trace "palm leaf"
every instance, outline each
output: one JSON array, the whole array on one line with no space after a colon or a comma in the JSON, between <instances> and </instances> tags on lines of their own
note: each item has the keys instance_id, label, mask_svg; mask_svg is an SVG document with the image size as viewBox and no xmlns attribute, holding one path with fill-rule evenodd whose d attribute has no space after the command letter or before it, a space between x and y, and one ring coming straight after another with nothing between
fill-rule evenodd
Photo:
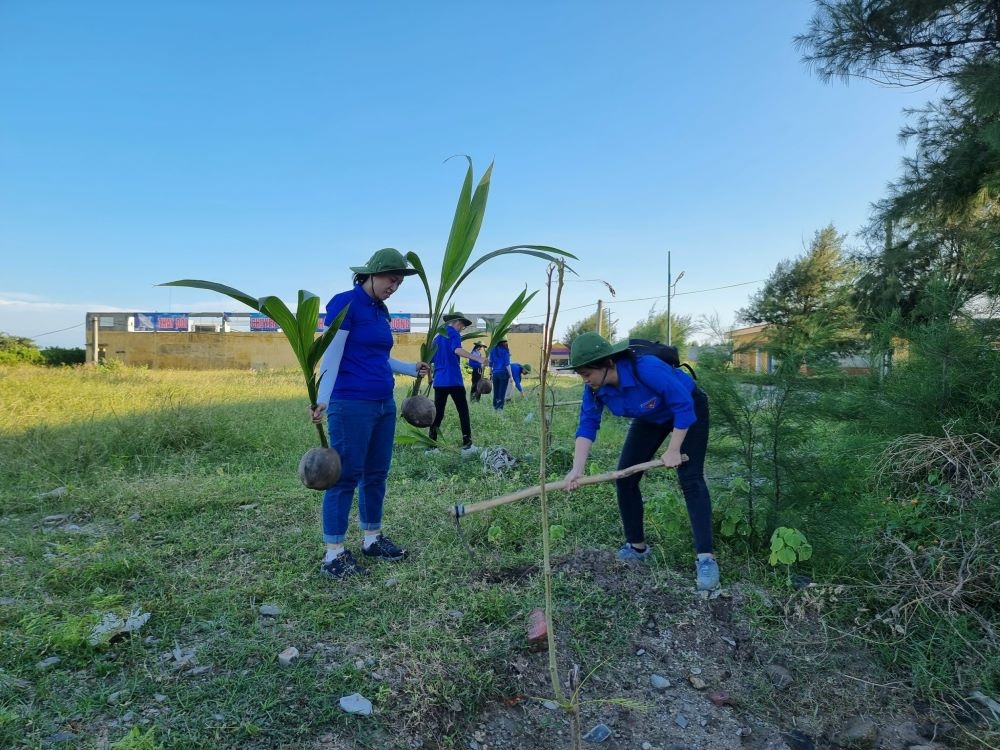
<instances>
[{"instance_id":1,"label":"palm leaf","mask_svg":"<svg viewBox=\"0 0 1000 750\"><path fill-rule=\"evenodd\" d=\"M429 311L433 309L432 294L429 281L422 262L418 255L410 250L405 256L407 260L414 268L417 272L417 276L421 279L426 294Z\"/></svg>"},{"instance_id":2,"label":"palm leaf","mask_svg":"<svg viewBox=\"0 0 1000 750\"><path fill-rule=\"evenodd\" d=\"M516 318L527 306L537 293L537 290L528 295L526 286L516 299L512 302L499 321L494 321L492 326L489 327L491 348L498 342L504 338L513 322Z\"/></svg>"},{"instance_id":3,"label":"palm leaf","mask_svg":"<svg viewBox=\"0 0 1000 750\"><path fill-rule=\"evenodd\" d=\"M446 259L442 275L443 289L451 289L469 261L483 222L489 190L489 184L493 165L491 164L481 179L470 202L466 205L461 206L461 212L456 211L456 223L453 227L445 255ZM471 161L469 174L471 178ZM462 195L466 200L468 195Z\"/></svg>"},{"instance_id":4,"label":"palm leaf","mask_svg":"<svg viewBox=\"0 0 1000 750\"><path fill-rule=\"evenodd\" d=\"M415 445L423 445L429 447L436 447L438 444L422 431L415 428L407 424L400 424L396 430L394 442L400 444Z\"/></svg>"},{"instance_id":5,"label":"palm leaf","mask_svg":"<svg viewBox=\"0 0 1000 750\"><path fill-rule=\"evenodd\" d=\"M468 166L456 207L443 258L439 291L437 302L440 306L444 293L451 288L465 266L473 248L467 242L469 227L475 221L472 212L472 191L473 171L471 158L467 156Z\"/></svg>"},{"instance_id":6,"label":"palm leaf","mask_svg":"<svg viewBox=\"0 0 1000 750\"><path fill-rule=\"evenodd\" d=\"M299 358L304 371L308 368L310 351L316 338L319 308L319 299L316 295L301 289L298 294L298 299L295 317L297 324L297 329L301 351Z\"/></svg>"},{"instance_id":7,"label":"palm leaf","mask_svg":"<svg viewBox=\"0 0 1000 750\"><path fill-rule=\"evenodd\" d=\"M184 279L160 284L158 286L174 286L204 289L222 294L267 315L279 326L290 345L303 373L311 406L315 406L318 392L317 366L340 326L347 312L346 306L321 336L316 337L319 306L319 298L314 294L305 290L299 290L295 315L279 297L272 295L257 298L227 285L203 280ZM328 442L322 424L317 424L321 445L328 448Z\"/></svg>"},{"instance_id":8,"label":"palm leaf","mask_svg":"<svg viewBox=\"0 0 1000 750\"><path fill-rule=\"evenodd\" d=\"M217 292L233 299L251 308L263 312L260 304L260 300L232 287L217 283L201 280L185 279L160 284L157 286L178 286L204 289Z\"/></svg>"},{"instance_id":9,"label":"palm leaf","mask_svg":"<svg viewBox=\"0 0 1000 750\"><path fill-rule=\"evenodd\" d=\"M283 301L277 297L272 295L262 298L261 310L277 323L293 348L298 358L302 350L300 349L297 322L295 316Z\"/></svg>"},{"instance_id":10,"label":"palm leaf","mask_svg":"<svg viewBox=\"0 0 1000 750\"><path fill-rule=\"evenodd\" d=\"M536 245L516 245L492 251L478 258L461 276L455 284L455 288L461 285L469 275L485 263L494 258L506 255L526 255L536 257L554 263L563 258L570 258L578 260L575 255L550 246ZM577 274L570 266L565 267L572 273Z\"/></svg>"}]
</instances>

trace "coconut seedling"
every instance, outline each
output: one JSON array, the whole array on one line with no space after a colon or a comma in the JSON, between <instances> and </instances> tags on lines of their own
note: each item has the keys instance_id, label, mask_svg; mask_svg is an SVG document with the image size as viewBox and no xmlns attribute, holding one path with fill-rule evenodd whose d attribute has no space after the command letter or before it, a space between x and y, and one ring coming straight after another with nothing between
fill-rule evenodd
<instances>
[{"instance_id":1,"label":"coconut seedling","mask_svg":"<svg viewBox=\"0 0 1000 750\"><path fill-rule=\"evenodd\" d=\"M522 312L538 292L533 292L529 295L525 288L499 320L486 322L486 328L489 340L488 350L492 350L496 345L505 340L510 329L517 317Z\"/></svg>"},{"instance_id":2,"label":"coconut seedling","mask_svg":"<svg viewBox=\"0 0 1000 750\"><path fill-rule=\"evenodd\" d=\"M470 259L483 222L489 190L493 164L489 165L473 192L473 168L471 159L467 156L468 165L442 262L441 272L436 291L432 290L423 262L415 252L407 253L406 258L416 270L426 293L429 317L426 340L421 344L421 361L430 362L434 353L434 338L442 329L444 312L451 308L453 299L461 285L471 274L489 260L502 256L517 255L533 256L551 263L567 258L576 259L574 255L552 247L540 245L519 245L502 248L487 253L470 264ZM433 404L426 396L420 394L422 377L418 376L407 399L401 405L402 418L415 427L430 426L434 416ZM524 299L524 291L510 309L523 302L518 309L519 313L531 298Z\"/></svg>"},{"instance_id":3,"label":"coconut seedling","mask_svg":"<svg viewBox=\"0 0 1000 750\"><path fill-rule=\"evenodd\" d=\"M274 295L257 298L227 285L203 280L185 279L164 283L159 286L175 286L205 289L222 294L266 315L277 323L291 346L304 376L311 407L316 407L320 379L317 375L317 367L346 315L348 308L344 308L320 336L316 336L320 300L318 296L305 290L299 290L296 312L292 312L281 299ZM303 456L298 467L298 476L308 489L325 490L337 483L341 473L341 461L338 452L330 447L324 427L321 423L316 423L321 447L310 448Z\"/></svg>"}]
</instances>

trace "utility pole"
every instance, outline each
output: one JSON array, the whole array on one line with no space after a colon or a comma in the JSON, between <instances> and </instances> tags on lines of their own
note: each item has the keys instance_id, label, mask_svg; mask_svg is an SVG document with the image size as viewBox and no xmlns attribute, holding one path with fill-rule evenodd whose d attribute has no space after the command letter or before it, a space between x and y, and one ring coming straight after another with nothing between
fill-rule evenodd
<instances>
[{"instance_id":1,"label":"utility pole","mask_svg":"<svg viewBox=\"0 0 1000 750\"><path fill-rule=\"evenodd\" d=\"M99 344L98 340L99 322L99 316L96 314L92 314L91 318L92 332L92 343L93 347L92 352L92 365L98 365L98 348Z\"/></svg>"},{"instance_id":2,"label":"utility pole","mask_svg":"<svg viewBox=\"0 0 1000 750\"><path fill-rule=\"evenodd\" d=\"M671 267L671 252L668 250L668 266L667 270L668 280L667 311L666 329L667 337L667 344L671 345L671 304L672 290Z\"/></svg>"},{"instance_id":3,"label":"utility pole","mask_svg":"<svg viewBox=\"0 0 1000 750\"><path fill-rule=\"evenodd\" d=\"M597 303L596 320L596 331L598 335L602 335L602 324L604 315L603 304L603 300L599 299Z\"/></svg>"}]
</instances>

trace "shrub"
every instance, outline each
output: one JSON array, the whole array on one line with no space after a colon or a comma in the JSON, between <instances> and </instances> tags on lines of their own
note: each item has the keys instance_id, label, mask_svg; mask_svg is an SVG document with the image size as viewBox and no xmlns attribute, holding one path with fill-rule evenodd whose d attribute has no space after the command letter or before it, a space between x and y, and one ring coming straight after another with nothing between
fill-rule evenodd
<instances>
[{"instance_id":1,"label":"shrub","mask_svg":"<svg viewBox=\"0 0 1000 750\"><path fill-rule=\"evenodd\" d=\"M32 340L24 337L13 336L0 332L0 364L39 364L43 362L43 358L37 347Z\"/></svg>"},{"instance_id":2,"label":"shrub","mask_svg":"<svg viewBox=\"0 0 1000 750\"><path fill-rule=\"evenodd\" d=\"M85 364L86 360L86 350L78 347L74 348L50 347L45 347L40 353L46 365L52 366Z\"/></svg>"}]
</instances>

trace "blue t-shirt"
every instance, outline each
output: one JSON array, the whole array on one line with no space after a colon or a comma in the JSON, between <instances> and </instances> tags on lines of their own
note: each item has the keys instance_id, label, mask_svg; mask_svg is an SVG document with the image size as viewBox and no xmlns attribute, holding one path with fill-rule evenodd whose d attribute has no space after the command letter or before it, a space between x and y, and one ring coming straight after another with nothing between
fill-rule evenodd
<instances>
[{"instance_id":1,"label":"blue t-shirt","mask_svg":"<svg viewBox=\"0 0 1000 750\"><path fill-rule=\"evenodd\" d=\"M463 379L460 367L460 359L454 350L462 348L462 340L460 332L451 326L446 324L446 334L438 334L434 339L435 351L432 360L434 367L433 386L438 387L463 386Z\"/></svg>"},{"instance_id":2,"label":"blue t-shirt","mask_svg":"<svg viewBox=\"0 0 1000 750\"><path fill-rule=\"evenodd\" d=\"M663 424L672 421L675 428L686 429L696 421L693 397L694 381L685 371L671 366L654 356L639 356L634 362L624 357L616 361L619 384L615 386L604 385L597 389L598 401L589 387L584 387L578 429L575 436L595 441L600 426L602 410L605 405L612 414ZM635 368L638 368L640 377L636 377Z\"/></svg>"},{"instance_id":3,"label":"blue t-shirt","mask_svg":"<svg viewBox=\"0 0 1000 750\"><path fill-rule=\"evenodd\" d=\"M510 362L510 354L509 349L498 345L489 351L489 363L491 370L494 374L501 374L506 375L506 369Z\"/></svg>"},{"instance_id":4,"label":"blue t-shirt","mask_svg":"<svg viewBox=\"0 0 1000 750\"><path fill-rule=\"evenodd\" d=\"M355 284L352 290L335 295L327 304L324 324L328 326L346 305L351 304L339 329L349 332L331 398L343 400L383 400L392 398L395 384L389 361L390 352L394 341L390 325L390 316L385 304L366 294L361 285Z\"/></svg>"},{"instance_id":5,"label":"blue t-shirt","mask_svg":"<svg viewBox=\"0 0 1000 750\"><path fill-rule=\"evenodd\" d=\"M518 390L523 392L521 384L521 378L523 367L520 363L511 363L510 368L514 385Z\"/></svg>"}]
</instances>

